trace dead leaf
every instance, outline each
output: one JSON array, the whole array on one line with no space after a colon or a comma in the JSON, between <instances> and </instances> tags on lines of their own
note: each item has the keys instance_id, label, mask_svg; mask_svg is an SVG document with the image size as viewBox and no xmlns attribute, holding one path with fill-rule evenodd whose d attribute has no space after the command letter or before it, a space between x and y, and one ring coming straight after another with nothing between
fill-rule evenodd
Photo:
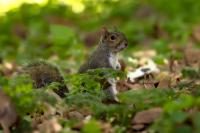
<instances>
[{"instance_id":1,"label":"dead leaf","mask_svg":"<svg viewBox=\"0 0 200 133\"><path fill-rule=\"evenodd\" d=\"M36 110L36 111L31 113L30 116L32 120L32 125L33 129L38 129L38 127L46 121L50 120L48 119L53 117L56 118L60 118L63 114L62 109L57 107L60 101L56 101L58 102L56 106L54 106L54 107L47 103L43 103L43 109L41 110ZM55 93L52 92L52 94L53 94L60 99L60 97L56 96Z\"/></svg>"},{"instance_id":2,"label":"dead leaf","mask_svg":"<svg viewBox=\"0 0 200 133\"><path fill-rule=\"evenodd\" d=\"M189 47L186 47L184 53L185 60L185 64L188 66L199 67L200 63L200 50Z\"/></svg>"},{"instance_id":3,"label":"dead leaf","mask_svg":"<svg viewBox=\"0 0 200 133\"><path fill-rule=\"evenodd\" d=\"M159 80L158 86L155 88L162 88L163 89L170 88L170 79L164 79L160 81Z\"/></svg>"},{"instance_id":4,"label":"dead leaf","mask_svg":"<svg viewBox=\"0 0 200 133\"><path fill-rule=\"evenodd\" d=\"M150 59L156 56L157 54L155 50L150 49L148 50L138 51L133 53L133 56L139 58L143 58Z\"/></svg>"},{"instance_id":5,"label":"dead leaf","mask_svg":"<svg viewBox=\"0 0 200 133\"><path fill-rule=\"evenodd\" d=\"M117 89L120 93L121 92L129 90L129 86L126 85L128 84L127 81L123 80L119 80L118 82L117 80Z\"/></svg>"},{"instance_id":6,"label":"dead leaf","mask_svg":"<svg viewBox=\"0 0 200 133\"><path fill-rule=\"evenodd\" d=\"M114 133L114 129L113 131L112 126L110 123L102 122L101 123L101 127L102 133Z\"/></svg>"},{"instance_id":7,"label":"dead leaf","mask_svg":"<svg viewBox=\"0 0 200 133\"><path fill-rule=\"evenodd\" d=\"M40 126L39 124L39 128L38 126L39 129L39 132L42 133L57 133L61 131L62 130L62 126L58 123L58 121L55 117L49 120L44 121Z\"/></svg>"},{"instance_id":8,"label":"dead leaf","mask_svg":"<svg viewBox=\"0 0 200 133\"><path fill-rule=\"evenodd\" d=\"M153 122L159 117L162 112L162 108L158 107L154 108L153 108L139 112L136 114L132 121L132 123L133 125L138 124L149 124Z\"/></svg>"},{"instance_id":9,"label":"dead leaf","mask_svg":"<svg viewBox=\"0 0 200 133\"><path fill-rule=\"evenodd\" d=\"M134 131L141 131L145 129L145 125L143 124L136 124L138 125L133 125L132 128Z\"/></svg>"},{"instance_id":10,"label":"dead leaf","mask_svg":"<svg viewBox=\"0 0 200 133\"><path fill-rule=\"evenodd\" d=\"M195 41L200 42L200 25L196 25L193 29L192 36L193 37Z\"/></svg>"},{"instance_id":11,"label":"dead leaf","mask_svg":"<svg viewBox=\"0 0 200 133\"><path fill-rule=\"evenodd\" d=\"M160 71L156 64L155 65L154 61L149 59L147 62L147 64L142 66L138 68L134 71L132 72L128 72L127 76L129 80L133 83L136 82L137 79L145 76L149 74L155 73L159 73Z\"/></svg>"},{"instance_id":12,"label":"dead leaf","mask_svg":"<svg viewBox=\"0 0 200 133\"><path fill-rule=\"evenodd\" d=\"M124 72L126 68L126 65L123 59L119 59L119 62L121 67L121 71L123 71Z\"/></svg>"},{"instance_id":13,"label":"dead leaf","mask_svg":"<svg viewBox=\"0 0 200 133\"><path fill-rule=\"evenodd\" d=\"M8 96L0 89L0 123L3 129L4 133L8 133L10 132L9 128L13 126L13 125L17 123L18 119L18 115L16 111L15 107Z\"/></svg>"},{"instance_id":14,"label":"dead leaf","mask_svg":"<svg viewBox=\"0 0 200 133\"><path fill-rule=\"evenodd\" d=\"M68 113L68 118L70 119L74 119L83 120L84 118L84 116L80 113L77 111L72 111Z\"/></svg>"}]
</instances>

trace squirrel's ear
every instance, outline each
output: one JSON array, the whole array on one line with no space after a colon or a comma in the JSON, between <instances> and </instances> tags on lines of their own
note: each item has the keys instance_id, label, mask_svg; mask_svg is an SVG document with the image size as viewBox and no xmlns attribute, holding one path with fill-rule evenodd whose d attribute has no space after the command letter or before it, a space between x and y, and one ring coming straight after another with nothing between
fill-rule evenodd
<instances>
[{"instance_id":1,"label":"squirrel's ear","mask_svg":"<svg viewBox=\"0 0 200 133\"><path fill-rule=\"evenodd\" d=\"M103 27L101 30L101 34L103 38L106 38L109 34L108 30L106 29L108 28Z\"/></svg>"}]
</instances>

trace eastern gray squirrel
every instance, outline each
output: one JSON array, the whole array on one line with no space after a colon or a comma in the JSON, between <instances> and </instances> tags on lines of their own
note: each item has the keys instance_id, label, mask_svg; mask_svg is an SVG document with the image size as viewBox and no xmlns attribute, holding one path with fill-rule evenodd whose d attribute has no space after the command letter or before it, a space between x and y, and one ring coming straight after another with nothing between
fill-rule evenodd
<instances>
[{"instance_id":1,"label":"eastern gray squirrel","mask_svg":"<svg viewBox=\"0 0 200 133\"><path fill-rule=\"evenodd\" d=\"M92 54L88 60L81 66L78 72L79 73L83 73L88 72L86 71L90 69L103 68L110 68L116 70L120 70L122 69L119 61L117 57L117 53L121 51L125 48L127 47L128 43L127 39L124 34L118 31L114 31L110 32L105 28L102 29L102 34L97 48ZM63 97L66 95L63 95L69 91L67 87L64 83L64 79L57 67L54 66L43 61L37 63L33 63L25 67L24 70L30 75L34 82L34 84L36 88L40 88L45 86L53 82L58 82L62 85L61 86L58 90L54 90L59 96ZM118 100L116 96L117 92L116 87L116 81L114 78L113 78L106 79L107 83L106 84L103 88L109 95L113 99L117 101Z\"/></svg>"},{"instance_id":2,"label":"eastern gray squirrel","mask_svg":"<svg viewBox=\"0 0 200 133\"><path fill-rule=\"evenodd\" d=\"M118 31L114 31L110 32L105 28L103 28L102 31L102 35L100 39L99 44L97 48L91 55L87 61L81 66L78 72L80 73L84 73L91 69L102 68L110 68L116 70L121 70L121 66L119 60L117 56L117 52L118 53L127 47L128 43L126 36L122 33ZM103 86L103 88L107 94L111 97L112 100L117 101L118 101L117 97L116 96L117 92L118 92L116 88L116 81L114 78L113 78L106 79L107 82L105 86Z\"/></svg>"}]
</instances>

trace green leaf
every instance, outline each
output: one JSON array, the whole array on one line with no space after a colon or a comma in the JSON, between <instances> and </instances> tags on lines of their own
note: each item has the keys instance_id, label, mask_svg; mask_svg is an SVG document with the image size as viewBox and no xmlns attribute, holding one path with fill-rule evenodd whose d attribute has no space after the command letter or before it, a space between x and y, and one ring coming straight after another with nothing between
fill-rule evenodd
<instances>
[{"instance_id":1,"label":"green leaf","mask_svg":"<svg viewBox=\"0 0 200 133\"><path fill-rule=\"evenodd\" d=\"M180 111L175 111L177 112L173 112L170 116L171 120L176 123L181 123L185 121L188 117L188 114L184 112Z\"/></svg>"},{"instance_id":2,"label":"green leaf","mask_svg":"<svg viewBox=\"0 0 200 133\"><path fill-rule=\"evenodd\" d=\"M188 95L181 95L179 98L171 102L166 103L164 107L165 111L169 112L173 112L179 110L186 109L192 107L194 103L194 98L192 96Z\"/></svg>"},{"instance_id":3,"label":"green leaf","mask_svg":"<svg viewBox=\"0 0 200 133\"><path fill-rule=\"evenodd\" d=\"M51 39L56 43L65 43L70 40L70 39L74 37L74 34L72 30L66 26L58 25L50 25L50 29Z\"/></svg>"},{"instance_id":4,"label":"green leaf","mask_svg":"<svg viewBox=\"0 0 200 133\"><path fill-rule=\"evenodd\" d=\"M101 130L100 123L99 123L96 121L94 120L89 121L87 124L85 124L82 130L83 133L101 133Z\"/></svg>"},{"instance_id":5,"label":"green leaf","mask_svg":"<svg viewBox=\"0 0 200 133\"><path fill-rule=\"evenodd\" d=\"M153 59L157 65L158 64L163 65L164 63L164 61L165 57L161 55L157 55L159 56L155 56Z\"/></svg>"},{"instance_id":6,"label":"green leaf","mask_svg":"<svg viewBox=\"0 0 200 133\"><path fill-rule=\"evenodd\" d=\"M192 127L191 127L187 125L183 125L176 127L174 133L192 133L193 132Z\"/></svg>"},{"instance_id":7,"label":"green leaf","mask_svg":"<svg viewBox=\"0 0 200 133\"><path fill-rule=\"evenodd\" d=\"M199 72L200 71L196 69L191 67L187 67L182 70L183 77L187 77L190 78L195 79L200 77Z\"/></svg>"},{"instance_id":8,"label":"green leaf","mask_svg":"<svg viewBox=\"0 0 200 133\"><path fill-rule=\"evenodd\" d=\"M197 112L193 117L194 126L196 133L200 132L200 112Z\"/></svg>"}]
</instances>

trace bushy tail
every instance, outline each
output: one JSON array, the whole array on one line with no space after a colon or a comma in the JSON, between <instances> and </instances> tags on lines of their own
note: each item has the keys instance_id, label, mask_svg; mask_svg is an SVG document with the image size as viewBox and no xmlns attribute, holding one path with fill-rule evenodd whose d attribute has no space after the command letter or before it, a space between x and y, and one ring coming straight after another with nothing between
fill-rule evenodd
<instances>
[{"instance_id":1,"label":"bushy tail","mask_svg":"<svg viewBox=\"0 0 200 133\"><path fill-rule=\"evenodd\" d=\"M44 61L36 61L38 62L34 62L30 64L29 64L23 68L23 71L28 74L29 74L34 83L34 87L39 88L45 87L46 86L54 82L60 83L58 89L54 89L54 92L60 96L61 97L65 97L65 93L68 93L69 91L66 85L65 86L63 75L62 77L61 73L57 67L51 64Z\"/></svg>"}]
</instances>

